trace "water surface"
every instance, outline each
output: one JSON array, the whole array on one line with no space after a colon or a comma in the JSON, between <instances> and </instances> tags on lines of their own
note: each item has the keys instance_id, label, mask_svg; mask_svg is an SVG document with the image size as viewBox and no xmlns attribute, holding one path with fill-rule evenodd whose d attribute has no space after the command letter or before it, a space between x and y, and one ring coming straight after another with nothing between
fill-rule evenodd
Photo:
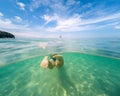
<instances>
[{"instance_id":1,"label":"water surface","mask_svg":"<svg viewBox=\"0 0 120 96\"><path fill-rule=\"evenodd\" d=\"M120 65L120 55L119 57L120 49L120 39L111 39L105 39L66 39L47 39L29 40L25 40L15 39L17 40L10 39L12 40L4 39L0 40L0 96L119 96L120 94L119 89L120 91L120 74L119 76L120 70L119 71ZM39 64L44 57L44 56L52 54L53 53L58 53L62 55L63 55L65 62L64 66L60 69L55 68L51 70L50 69L46 69L40 68Z\"/></svg>"}]
</instances>

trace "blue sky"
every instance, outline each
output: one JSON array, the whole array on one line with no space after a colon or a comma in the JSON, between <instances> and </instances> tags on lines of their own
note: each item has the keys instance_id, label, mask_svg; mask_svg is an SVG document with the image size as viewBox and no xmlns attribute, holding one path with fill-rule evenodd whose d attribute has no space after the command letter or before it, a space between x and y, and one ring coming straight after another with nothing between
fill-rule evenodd
<instances>
[{"instance_id":1,"label":"blue sky","mask_svg":"<svg viewBox=\"0 0 120 96\"><path fill-rule=\"evenodd\" d=\"M8 31L14 34L18 37L33 37L40 38L38 37L52 38L57 37L61 34L64 37L76 37L80 38L85 37L120 37L120 8L119 3L120 5L120 0L0 0L0 30L3 30Z\"/></svg>"}]
</instances>

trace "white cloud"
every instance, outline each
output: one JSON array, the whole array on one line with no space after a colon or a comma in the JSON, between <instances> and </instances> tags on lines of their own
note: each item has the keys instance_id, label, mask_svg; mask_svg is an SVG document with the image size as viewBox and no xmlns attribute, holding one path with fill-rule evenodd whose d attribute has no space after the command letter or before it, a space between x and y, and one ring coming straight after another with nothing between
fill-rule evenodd
<instances>
[{"instance_id":1,"label":"white cloud","mask_svg":"<svg viewBox=\"0 0 120 96\"><path fill-rule=\"evenodd\" d=\"M14 34L21 37L37 37L35 38L44 37L52 37L50 36L54 37L55 36L54 33L49 33L52 32L76 32L89 30L93 30L99 28L104 28L106 26L115 26L115 29L120 29L119 22L118 18L120 18L120 13L116 13L116 14L109 15L105 17L96 18L92 19L85 19L87 20L82 19L82 16L78 14L74 14L73 16L67 18L67 17L65 18L64 16L64 18L60 16L57 14L50 15L46 14L41 17L45 20L45 24L44 23L43 26L39 26L39 25L34 27L30 27L25 25L24 23L20 24L15 24L12 22L13 21L7 18L4 18L4 15L1 19L0 17L0 29L6 29L6 31L13 30ZM44 25L49 23L49 22L53 22L51 21L56 21L56 26L52 27L47 27ZM17 22L19 22L23 21L21 17L17 16L14 17ZM107 21L112 21L112 20L114 21L110 24L109 22L104 24L103 23ZM99 24L100 22L101 24L101 25Z\"/></svg>"},{"instance_id":2,"label":"white cloud","mask_svg":"<svg viewBox=\"0 0 120 96\"><path fill-rule=\"evenodd\" d=\"M84 21L82 24L83 25L89 24L93 24L106 21L115 19L120 18L120 13L115 13L117 14L114 14L107 16L93 19L85 20Z\"/></svg>"},{"instance_id":3,"label":"white cloud","mask_svg":"<svg viewBox=\"0 0 120 96\"><path fill-rule=\"evenodd\" d=\"M0 17L4 16L3 13L0 12Z\"/></svg>"},{"instance_id":4,"label":"white cloud","mask_svg":"<svg viewBox=\"0 0 120 96\"><path fill-rule=\"evenodd\" d=\"M25 4L21 2L19 2L15 3L19 6L21 10L25 10L25 6L27 6Z\"/></svg>"},{"instance_id":5,"label":"white cloud","mask_svg":"<svg viewBox=\"0 0 120 96\"><path fill-rule=\"evenodd\" d=\"M67 15L68 11L68 7L62 4L62 2L58 2L60 1L53 3L55 4L50 4L50 6L52 9L53 11L54 9L54 13L56 13L60 15L65 14L63 15Z\"/></svg>"},{"instance_id":6,"label":"white cloud","mask_svg":"<svg viewBox=\"0 0 120 96\"><path fill-rule=\"evenodd\" d=\"M15 16L15 21L17 22L21 22L22 20L22 18L18 16Z\"/></svg>"},{"instance_id":7,"label":"white cloud","mask_svg":"<svg viewBox=\"0 0 120 96\"><path fill-rule=\"evenodd\" d=\"M74 32L78 31L89 30L91 26L87 25L82 25L82 21L83 22L80 15L76 14L75 13L72 17L66 18L61 18L57 15L49 16L47 14L47 18L45 18L46 22L54 20L56 20L57 24L55 27L50 27L46 30L49 32Z\"/></svg>"},{"instance_id":8,"label":"white cloud","mask_svg":"<svg viewBox=\"0 0 120 96\"><path fill-rule=\"evenodd\" d=\"M73 0L68 0L66 5L71 5L75 4L75 1Z\"/></svg>"},{"instance_id":9,"label":"white cloud","mask_svg":"<svg viewBox=\"0 0 120 96\"><path fill-rule=\"evenodd\" d=\"M55 20L57 23L58 24L54 27L50 27L46 30L53 32L60 32L58 31L67 32L71 32L75 31L73 32L79 31L90 30L102 28L106 26L113 26L111 25L116 24L116 20L117 22L120 17L120 13L115 13L117 14L114 14L104 17L92 19L85 20L80 17L83 17L78 14L74 14L72 17L66 18L62 18L60 17L56 14L52 16L46 15L43 16L44 20L46 20L47 23ZM119 29L119 27L116 27L116 29ZM100 23L102 24L99 24Z\"/></svg>"},{"instance_id":10,"label":"white cloud","mask_svg":"<svg viewBox=\"0 0 120 96\"><path fill-rule=\"evenodd\" d=\"M34 27L29 27L26 23L26 25L22 23L23 24L16 24L12 22L13 21L7 18L4 17L0 18L0 29L4 31L12 32L16 37L20 37L31 38L33 37L38 38L43 37L41 38L49 36L42 32L46 32L46 29L47 28L38 26ZM20 19L20 18L16 16L15 18Z\"/></svg>"},{"instance_id":11,"label":"white cloud","mask_svg":"<svg viewBox=\"0 0 120 96\"><path fill-rule=\"evenodd\" d=\"M81 30L82 29L79 25L79 24L81 21L81 19L79 15L74 15L73 17L66 19L61 19L59 18L57 22L58 22L56 27L55 28L56 31L78 31L78 29Z\"/></svg>"},{"instance_id":12,"label":"white cloud","mask_svg":"<svg viewBox=\"0 0 120 96\"><path fill-rule=\"evenodd\" d=\"M44 0L32 0L31 4L30 5L30 11L34 11L32 10L39 8L42 3L42 5L46 5L51 1L46 0L42 1Z\"/></svg>"},{"instance_id":13,"label":"white cloud","mask_svg":"<svg viewBox=\"0 0 120 96\"><path fill-rule=\"evenodd\" d=\"M116 28L114 29L120 29L120 25L118 25L114 27Z\"/></svg>"},{"instance_id":14,"label":"white cloud","mask_svg":"<svg viewBox=\"0 0 120 96\"><path fill-rule=\"evenodd\" d=\"M50 8L52 10L53 10L54 13L56 13L60 14L65 13L66 15L67 11L67 6L63 5L62 0L43 0L45 1L41 0L32 0L31 4L30 5L30 11L33 11L38 8L42 6L43 6ZM46 7L46 11L45 9L46 13L48 9Z\"/></svg>"},{"instance_id":15,"label":"white cloud","mask_svg":"<svg viewBox=\"0 0 120 96\"><path fill-rule=\"evenodd\" d=\"M3 18L1 19L0 20L0 28L15 28L17 27L13 25L11 20Z\"/></svg>"},{"instance_id":16,"label":"white cloud","mask_svg":"<svg viewBox=\"0 0 120 96\"><path fill-rule=\"evenodd\" d=\"M0 29L3 30L17 32L23 32L21 31L25 32L30 30L30 28L29 28L24 24L15 24L12 22L13 21L8 18L3 17L1 18L0 19Z\"/></svg>"},{"instance_id":17,"label":"white cloud","mask_svg":"<svg viewBox=\"0 0 120 96\"><path fill-rule=\"evenodd\" d=\"M52 21L58 21L59 17L57 14L52 15L54 16L45 15L42 17L45 21L45 25L46 24Z\"/></svg>"}]
</instances>

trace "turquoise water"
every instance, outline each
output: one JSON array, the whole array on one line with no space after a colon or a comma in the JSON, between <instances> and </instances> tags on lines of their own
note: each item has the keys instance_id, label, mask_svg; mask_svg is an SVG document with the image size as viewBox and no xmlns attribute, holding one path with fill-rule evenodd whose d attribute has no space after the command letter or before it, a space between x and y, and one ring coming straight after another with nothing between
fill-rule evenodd
<instances>
[{"instance_id":1,"label":"turquoise water","mask_svg":"<svg viewBox=\"0 0 120 96\"><path fill-rule=\"evenodd\" d=\"M48 39L26 40L22 40L18 39L14 40L2 39L0 41L0 96L120 96L120 74L119 76L120 70L120 39L106 38L108 39L71 39L67 40L63 39ZM44 57L44 56L52 54L53 53L58 53L62 55L63 55L65 63L63 67L60 69L55 68L51 70L50 69L46 69L40 68L39 64Z\"/></svg>"}]
</instances>

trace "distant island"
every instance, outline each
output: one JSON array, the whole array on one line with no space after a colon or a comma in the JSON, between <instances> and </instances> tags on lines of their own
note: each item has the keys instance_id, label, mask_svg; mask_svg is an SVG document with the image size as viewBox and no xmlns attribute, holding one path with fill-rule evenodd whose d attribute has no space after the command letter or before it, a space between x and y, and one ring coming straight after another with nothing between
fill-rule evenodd
<instances>
[{"instance_id":1,"label":"distant island","mask_svg":"<svg viewBox=\"0 0 120 96\"><path fill-rule=\"evenodd\" d=\"M12 34L8 32L2 31L0 31L0 38L14 38L16 37Z\"/></svg>"}]
</instances>

